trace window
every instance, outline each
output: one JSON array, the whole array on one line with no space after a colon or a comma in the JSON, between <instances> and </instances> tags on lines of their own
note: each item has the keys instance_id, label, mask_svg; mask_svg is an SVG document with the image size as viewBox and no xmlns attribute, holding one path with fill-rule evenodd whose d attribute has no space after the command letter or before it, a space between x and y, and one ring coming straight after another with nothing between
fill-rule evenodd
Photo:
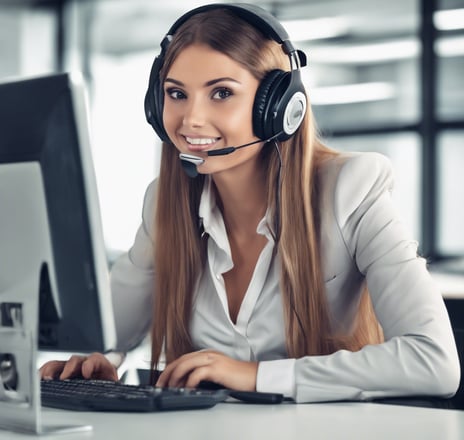
<instances>
[{"instance_id":1,"label":"window","mask_svg":"<svg viewBox=\"0 0 464 440\"><path fill-rule=\"evenodd\" d=\"M396 1L383 3L353 0L341 2L313 1L305 5L288 6L280 10L290 35L302 40L294 43L305 49L309 57L309 69L303 70L317 122L328 145L341 150L358 151L374 151L384 154L391 159L395 175L395 187L393 196L403 218L413 237L422 241L421 164L423 160L419 122L421 118L420 57L421 51L419 35L419 5L416 0ZM310 17L304 25L298 17Z\"/></svg>"},{"instance_id":2,"label":"window","mask_svg":"<svg viewBox=\"0 0 464 440\"><path fill-rule=\"evenodd\" d=\"M464 193L464 184L462 171L464 166L464 90L459 72L463 72L464 64L464 6L461 0L440 0L438 10L434 16L434 23L437 29L437 38L435 42L435 52L437 56L437 87L436 91L437 97L436 125L437 129L437 195L437 257L445 258L459 257L457 263L452 261L448 264L455 270L459 266L464 273L464 235L462 231L464 223L464 211L463 207Z\"/></svg>"},{"instance_id":3,"label":"window","mask_svg":"<svg viewBox=\"0 0 464 440\"><path fill-rule=\"evenodd\" d=\"M378 151L388 156L392 161L396 177L395 201L412 233L421 242L421 253L432 260L464 256L464 244L460 228L464 220L462 170L464 166L464 90L460 72L464 71L464 6L461 0L392 0L388 2L373 2L369 0L281 0L275 1L255 0L283 21L295 45L307 52L310 64L303 72L317 121L326 143L341 150ZM145 121L143 99L153 58L158 54L160 40L177 17L205 1L189 0L170 2L158 0L82 1L24 0L0 4L0 33L9 43L0 47L0 77L44 73L63 68L82 69L90 84L95 164L100 194L104 229L109 250L117 254L130 246L139 222L144 188L158 173L160 144L151 128Z\"/></svg>"},{"instance_id":4,"label":"window","mask_svg":"<svg viewBox=\"0 0 464 440\"><path fill-rule=\"evenodd\" d=\"M439 254L445 256L460 256L464 255L464 179L463 171L464 159L464 130L458 130L454 131L445 131L440 134L438 138L438 179L439 183L438 194L438 211L439 215L438 220L438 241L437 245Z\"/></svg>"}]
</instances>

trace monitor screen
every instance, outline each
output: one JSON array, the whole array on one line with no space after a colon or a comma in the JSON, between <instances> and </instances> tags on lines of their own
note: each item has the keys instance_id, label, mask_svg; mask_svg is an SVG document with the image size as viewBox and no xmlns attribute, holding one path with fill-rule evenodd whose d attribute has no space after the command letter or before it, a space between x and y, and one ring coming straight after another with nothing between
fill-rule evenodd
<instances>
[{"instance_id":1,"label":"monitor screen","mask_svg":"<svg viewBox=\"0 0 464 440\"><path fill-rule=\"evenodd\" d=\"M39 317L38 344L40 349L80 352L104 351L114 348L116 340L111 302L107 262L104 247L96 184L90 150L85 89L82 76L73 74L58 74L40 77L0 83L0 291L35 292L37 286ZM0 295L1 310L0 321L5 325L14 325L14 302L3 303Z\"/></svg>"}]
</instances>

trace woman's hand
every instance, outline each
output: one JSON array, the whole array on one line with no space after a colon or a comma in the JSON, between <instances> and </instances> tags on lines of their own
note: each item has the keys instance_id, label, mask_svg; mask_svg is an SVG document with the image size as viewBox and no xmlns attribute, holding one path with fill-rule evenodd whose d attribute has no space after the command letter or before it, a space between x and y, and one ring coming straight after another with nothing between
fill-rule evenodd
<instances>
[{"instance_id":1,"label":"woman's hand","mask_svg":"<svg viewBox=\"0 0 464 440\"><path fill-rule=\"evenodd\" d=\"M226 388L242 391L256 391L256 379L258 363L254 362L239 361L231 358L219 352L208 350L203 350L186 354L180 357L168 365L158 379L156 386L163 387L187 387L192 388L197 387L201 381L211 381L221 385Z\"/></svg>"},{"instance_id":2,"label":"woman's hand","mask_svg":"<svg viewBox=\"0 0 464 440\"><path fill-rule=\"evenodd\" d=\"M62 380L70 378L99 379L118 381L117 369L112 365L104 355L100 353L93 353L88 356L82 356L74 355L67 361L50 361L44 364L40 369L40 377L43 379L58 379Z\"/></svg>"}]
</instances>

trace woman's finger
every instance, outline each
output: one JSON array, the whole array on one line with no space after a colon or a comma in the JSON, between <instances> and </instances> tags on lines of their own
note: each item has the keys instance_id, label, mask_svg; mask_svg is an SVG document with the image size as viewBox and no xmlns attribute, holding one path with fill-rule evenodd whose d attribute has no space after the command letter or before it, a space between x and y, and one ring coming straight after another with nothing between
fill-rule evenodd
<instances>
[{"instance_id":1,"label":"woman's finger","mask_svg":"<svg viewBox=\"0 0 464 440\"><path fill-rule=\"evenodd\" d=\"M82 364L87 358L84 356L73 355L65 364L63 369L59 377L62 380L70 378L78 377L82 376L81 368Z\"/></svg>"},{"instance_id":2,"label":"woman's finger","mask_svg":"<svg viewBox=\"0 0 464 440\"><path fill-rule=\"evenodd\" d=\"M197 388L201 381L207 380L214 382L221 386L221 384L215 381L212 377L214 373L214 368L211 364L206 366L202 366L194 369L188 376L185 382L184 387L189 388Z\"/></svg>"},{"instance_id":3,"label":"woman's finger","mask_svg":"<svg viewBox=\"0 0 464 440\"><path fill-rule=\"evenodd\" d=\"M57 378L58 378L62 371L66 363L66 361L60 361L52 360L54 361L49 361L44 364L39 370L40 377L41 379L50 380Z\"/></svg>"},{"instance_id":4,"label":"woman's finger","mask_svg":"<svg viewBox=\"0 0 464 440\"><path fill-rule=\"evenodd\" d=\"M198 368L207 366L211 364L217 356L217 353L209 351L200 351L196 352L190 353L181 357L169 365L165 375L162 379L162 386L166 386L175 387L184 386L188 379L188 378L192 371Z\"/></svg>"},{"instance_id":5,"label":"woman's finger","mask_svg":"<svg viewBox=\"0 0 464 440\"><path fill-rule=\"evenodd\" d=\"M118 380L117 371L116 369L103 354L99 353L94 353L87 357L82 364L81 368L82 376L87 379L100 379L116 381Z\"/></svg>"}]
</instances>

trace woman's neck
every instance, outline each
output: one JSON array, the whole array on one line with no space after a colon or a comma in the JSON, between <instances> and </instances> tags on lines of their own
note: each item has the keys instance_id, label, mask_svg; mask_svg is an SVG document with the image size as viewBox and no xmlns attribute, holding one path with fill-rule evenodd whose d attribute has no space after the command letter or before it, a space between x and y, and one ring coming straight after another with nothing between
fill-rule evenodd
<instances>
[{"instance_id":1,"label":"woman's neck","mask_svg":"<svg viewBox=\"0 0 464 440\"><path fill-rule=\"evenodd\" d=\"M239 234L255 234L257 225L265 214L267 207L267 199L264 175L263 169L255 165L254 167L241 167L240 171L234 172L220 173L212 177L218 194L218 204L222 212L224 220L228 233Z\"/></svg>"}]
</instances>

